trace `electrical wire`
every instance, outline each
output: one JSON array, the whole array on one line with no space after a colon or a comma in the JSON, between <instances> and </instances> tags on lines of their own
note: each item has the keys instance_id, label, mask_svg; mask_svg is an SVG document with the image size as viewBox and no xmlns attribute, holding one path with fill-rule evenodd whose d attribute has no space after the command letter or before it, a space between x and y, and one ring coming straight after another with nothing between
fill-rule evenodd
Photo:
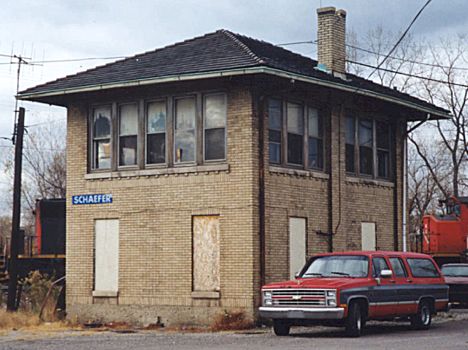
<instances>
[{"instance_id":1,"label":"electrical wire","mask_svg":"<svg viewBox=\"0 0 468 350\"><path fill-rule=\"evenodd\" d=\"M382 65L389 57L395 50L402 41L420 15L429 4L432 0L427 0L427 1L423 6L418 12L398 40L394 45L387 55L384 58L377 66L368 76L367 79L371 79L370 78Z\"/></svg>"},{"instance_id":2,"label":"electrical wire","mask_svg":"<svg viewBox=\"0 0 468 350\"><path fill-rule=\"evenodd\" d=\"M345 60L350 63L359 65L364 66L368 68L372 68L375 70L379 70L406 76L424 80L431 81L444 84L449 84L453 86L457 86L465 88L468 88L468 85L457 83L451 83L443 80L426 77L411 74L384 68L371 65L364 63L351 60Z\"/></svg>"}]
</instances>

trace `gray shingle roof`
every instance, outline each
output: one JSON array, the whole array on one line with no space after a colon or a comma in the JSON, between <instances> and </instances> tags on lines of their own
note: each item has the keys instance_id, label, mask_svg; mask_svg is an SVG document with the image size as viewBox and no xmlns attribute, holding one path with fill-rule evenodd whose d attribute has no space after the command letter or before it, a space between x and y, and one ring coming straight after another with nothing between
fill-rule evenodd
<instances>
[{"instance_id":1,"label":"gray shingle roof","mask_svg":"<svg viewBox=\"0 0 468 350\"><path fill-rule=\"evenodd\" d=\"M34 95L94 86L144 80L172 76L256 67L267 67L352 87L371 91L409 102L418 106L436 111L442 114L448 114L445 110L409 95L348 73L346 81L316 69L317 61L266 42L254 39L224 30L218 31L168 46L104 65L24 90L19 93L19 98L34 100Z\"/></svg>"}]
</instances>

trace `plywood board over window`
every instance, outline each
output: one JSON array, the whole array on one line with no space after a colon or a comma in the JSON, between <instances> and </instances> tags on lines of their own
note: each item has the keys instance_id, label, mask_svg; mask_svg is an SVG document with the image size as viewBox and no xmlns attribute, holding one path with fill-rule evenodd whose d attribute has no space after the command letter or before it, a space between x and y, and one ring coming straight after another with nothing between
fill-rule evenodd
<instances>
[{"instance_id":1,"label":"plywood board over window","mask_svg":"<svg viewBox=\"0 0 468 350\"><path fill-rule=\"evenodd\" d=\"M361 224L361 238L362 250L365 251L375 251L376 249L376 242L375 223L363 222Z\"/></svg>"},{"instance_id":2,"label":"plywood board over window","mask_svg":"<svg viewBox=\"0 0 468 350\"><path fill-rule=\"evenodd\" d=\"M220 291L220 233L219 216L193 216L193 291Z\"/></svg>"},{"instance_id":3,"label":"plywood board over window","mask_svg":"<svg viewBox=\"0 0 468 350\"><path fill-rule=\"evenodd\" d=\"M296 273L299 272L304 265L306 261L306 218L289 217L289 264L290 269L289 273L291 279L295 277Z\"/></svg>"},{"instance_id":4,"label":"plywood board over window","mask_svg":"<svg viewBox=\"0 0 468 350\"><path fill-rule=\"evenodd\" d=\"M119 220L115 219L95 220L95 277L94 296L116 296L118 291L118 282L119 248Z\"/></svg>"}]
</instances>

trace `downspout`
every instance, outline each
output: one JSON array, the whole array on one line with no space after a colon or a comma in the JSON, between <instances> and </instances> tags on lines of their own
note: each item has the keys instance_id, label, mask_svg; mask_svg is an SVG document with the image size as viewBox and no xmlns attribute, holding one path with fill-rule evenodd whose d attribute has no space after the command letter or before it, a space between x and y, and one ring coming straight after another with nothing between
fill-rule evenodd
<instances>
[{"instance_id":1,"label":"downspout","mask_svg":"<svg viewBox=\"0 0 468 350\"><path fill-rule=\"evenodd\" d=\"M403 194L402 198L403 202L402 209L402 247L403 252L407 252L407 236L406 232L407 228L407 149L407 141L408 131L406 131L404 135L403 144Z\"/></svg>"},{"instance_id":2,"label":"downspout","mask_svg":"<svg viewBox=\"0 0 468 350\"><path fill-rule=\"evenodd\" d=\"M403 240L402 244L402 248L403 252L407 252L407 166L408 150L407 141L408 135L420 126L429 120L432 114L427 113L426 118L418 123L408 130L406 125L406 130L403 136L403 177L402 182L403 180L402 211L402 240Z\"/></svg>"}]
</instances>

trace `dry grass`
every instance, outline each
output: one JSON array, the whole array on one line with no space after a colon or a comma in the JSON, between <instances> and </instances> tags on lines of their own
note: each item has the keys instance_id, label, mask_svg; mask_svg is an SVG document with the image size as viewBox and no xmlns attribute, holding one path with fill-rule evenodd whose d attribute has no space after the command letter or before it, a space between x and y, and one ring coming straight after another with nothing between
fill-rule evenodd
<instances>
[{"instance_id":1,"label":"dry grass","mask_svg":"<svg viewBox=\"0 0 468 350\"><path fill-rule=\"evenodd\" d=\"M225 312L216 316L211 326L211 331L241 330L250 329L254 327L252 320L247 319L243 311L230 311L232 312L225 311Z\"/></svg>"},{"instance_id":2,"label":"dry grass","mask_svg":"<svg viewBox=\"0 0 468 350\"><path fill-rule=\"evenodd\" d=\"M44 331L52 331L75 330L82 329L82 325L68 321L61 321L45 322L40 320L37 314L22 311L14 312L8 312L0 308L0 331L7 331L23 329L31 330Z\"/></svg>"}]
</instances>

